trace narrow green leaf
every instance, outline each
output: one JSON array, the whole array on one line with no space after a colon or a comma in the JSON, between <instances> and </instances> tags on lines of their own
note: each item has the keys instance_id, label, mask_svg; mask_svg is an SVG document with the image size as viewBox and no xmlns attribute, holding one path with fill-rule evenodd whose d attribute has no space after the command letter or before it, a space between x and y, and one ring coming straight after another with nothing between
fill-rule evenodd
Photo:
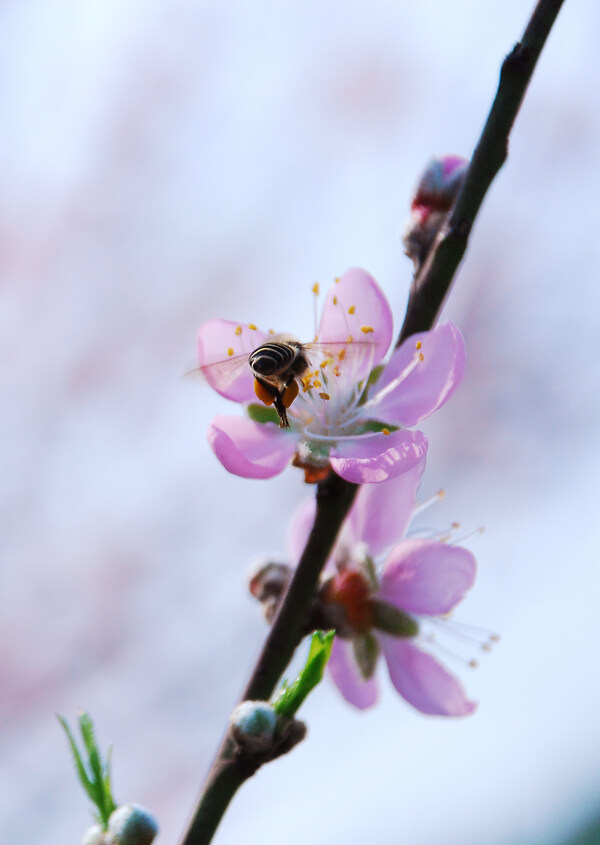
<instances>
[{"instance_id":1,"label":"narrow green leaf","mask_svg":"<svg viewBox=\"0 0 600 845\"><path fill-rule=\"evenodd\" d=\"M290 686L285 680L279 691L271 702L277 714L292 718L310 692L322 679L325 667L331 654L335 632L315 631L312 636L308 657L305 665L296 679Z\"/></svg>"},{"instance_id":2,"label":"narrow green leaf","mask_svg":"<svg viewBox=\"0 0 600 845\"><path fill-rule=\"evenodd\" d=\"M84 789L87 793L91 800L95 803L95 792L94 785L87 773L80 753L70 728L65 718L58 713L58 718L66 734L70 746L74 761L76 770L81 784Z\"/></svg>"}]
</instances>

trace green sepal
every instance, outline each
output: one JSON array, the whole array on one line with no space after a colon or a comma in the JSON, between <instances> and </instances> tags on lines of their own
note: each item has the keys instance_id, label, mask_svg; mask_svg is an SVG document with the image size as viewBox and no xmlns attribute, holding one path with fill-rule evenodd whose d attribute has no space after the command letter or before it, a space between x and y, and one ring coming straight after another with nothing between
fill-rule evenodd
<instances>
[{"instance_id":1,"label":"green sepal","mask_svg":"<svg viewBox=\"0 0 600 845\"><path fill-rule=\"evenodd\" d=\"M360 561L360 567L368 578L370 586L373 591L377 590L379 585L375 563L372 557L367 555Z\"/></svg>"},{"instance_id":2,"label":"green sepal","mask_svg":"<svg viewBox=\"0 0 600 845\"><path fill-rule=\"evenodd\" d=\"M385 430L392 432L399 430L399 426L394 425L376 420L367 420L361 424L359 434L375 432L375 433L382 432Z\"/></svg>"},{"instance_id":3,"label":"green sepal","mask_svg":"<svg viewBox=\"0 0 600 845\"><path fill-rule=\"evenodd\" d=\"M279 425L279 417L274 407L256 403L250 403L246 409L250 419L259 423L264 424L269 422L273 422Z\"/></svg>"},{"instance_id":4,"label":"green sepal","mask_svg":"<svg viewBox=\"0 0 600 845\"><path fill-rule=\"evenodd\" d=\"M374 674L380 652L380 647L375 636L371 632L355 637L352 642L354 655L364 680L370 679Z\"/></svg>"},{"instance_id":5,"label":"green sepal","mask_svg":"<svg viewBox=\"0 0 600 845\"><path fill-rule=\"evenodd\" d=\"M104 763L97 745L93 723L88 713L84 712L79 716L79 726L87 758L85 763L72 732L65 718L58 714L58 718L66 734L70 746L79 780L83 788L97 809L96 817L103 830L107 830L109 817L116 808L116 804L112 796L110 778L110 763L111 749L109 749L106 762Z\"/></svg>"},{"instance_id":6,"label":"green sepal","mask_svg":"<svg viewBox=\"0 0 600 845\"><path fill-rule=\"evenodd\" d=\"M271 702L276 713L289 719L293 717L305 699L315 686L322 680L325 667L331 654L335 633L334 631L325 632L318 630L313 633L308 656L304 667L294 682L290 685L284 680L280 689Z\"/></svg>"},{"instance_id":7,"label":"green sepal","mask_svg":"<svg viewBox=\"0 0 600 845\"><path fill-rule=\"evenodd\" d=\"M419 626L417 621L407 613L398 608L383 601L375 600L373 603L373 627L386 633L399 637L413 637L417 635L419 631Z\"/></svg>"},{"instance_id":8,"label":"green sepal","mask_svg":"<svg viewBox=\"0 0 600 845\"><path fill-rule=\"evenodd\" d=\"M378 380L384 368L384 364L380 364L373 368L365 382L363 392L359 401L359 405L364 404L367 400L370 389Z\"/></svg>"}]
</instances>

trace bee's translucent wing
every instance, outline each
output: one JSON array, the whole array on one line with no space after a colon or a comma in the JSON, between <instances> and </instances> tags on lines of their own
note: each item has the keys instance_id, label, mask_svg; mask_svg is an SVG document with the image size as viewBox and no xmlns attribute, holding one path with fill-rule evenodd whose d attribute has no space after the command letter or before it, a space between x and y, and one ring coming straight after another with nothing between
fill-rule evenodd
<instances>
[{"instance_id":1,"label":"bee's translucent wing","mask_svg":"<svg viewBox=\"0 0 600 845\"><path fill-rule=\"evenodd\" d=\"M305 345L306 354L311 364L316 370L320 369L323 375L332 370L338 371L343 371L347 379L358 382L363 380L370 373L378 359L377 354L377 345L367 340L313 342Z\"/></svg>"},{"instance_id":2,"label":"bee's translucent wing","mask_svg":"<svg viewBox=\"0 0 600 845\"><path fill-rule=\"evenodd\" d=\"M248 358L251 352L263 343L267 335L250 324L243 324L222 320L211 320L201 326L198 333L198 355L199 369L212 387L223 396L238 402L247 402L255 400L252 372L248 364Z\"/></svg>"}]
</instances>

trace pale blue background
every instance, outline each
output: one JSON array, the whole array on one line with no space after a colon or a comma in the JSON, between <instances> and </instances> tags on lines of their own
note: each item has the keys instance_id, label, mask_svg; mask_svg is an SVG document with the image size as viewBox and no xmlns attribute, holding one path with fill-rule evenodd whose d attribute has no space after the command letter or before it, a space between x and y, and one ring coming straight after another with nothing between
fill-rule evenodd
<instances>
[{"instance_id":1,"label":"pale blue background","mask_svg":"<svg viewBox=\"0 0 600 845\"><path fill-rule=\"evenodd\" d=\"M89 821L54 714L91 710L103 743L114 742L115 795L151 806L163 827L158 843L173 843L184 826L221 732L266 632L243 586L250 559L264 550L282 553L288 517L306 491L293 470L268 483L239 480L224 473L203 437L210 418L230 405L181 375L194 364L196 327L213 315L252 321L308 337L312 332L311 286L358 264L370 270L386 290L400 323L412 271L398 241L414 180L431 153L471 153L494 93L500 62L522 31L532 4L523 0L428 0L409 2L193 2L189 0L7 2L0 9L0 278L2 605L0 624L0 837L4 843L77 844ZM567 0L537 71L512 139L510 159L488 196L447 311L465 333L469 355L466 381L451 403L425 427L432 443L424 496L444 486L448 496L425 520L432 525L487 526L470 544L480 563L479 581L458 618L502 633L503 641L476 672L461 673L480 711L465 721L421 717L384 685L381 707L358 715L325 683L304 707L310 739L241 789L215 841L220 845L245 843L513 845L560 842L596 811L600 789L600 684L598 679L600 302L598 202L600 195L600 5L594 0Z\"/></svg>"}]
</instances>

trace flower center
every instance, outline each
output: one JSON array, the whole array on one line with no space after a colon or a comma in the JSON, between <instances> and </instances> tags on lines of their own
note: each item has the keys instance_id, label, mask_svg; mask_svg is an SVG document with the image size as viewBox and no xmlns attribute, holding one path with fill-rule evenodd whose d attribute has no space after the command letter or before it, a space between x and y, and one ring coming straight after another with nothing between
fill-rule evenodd
<instances>
[{"instance_id":1,"label":"flower center","mask_svg":"<svg viewBox=\"0 0 600 845\"><path fill-rule=\"evenodd\" d=\"M329 581L323 596L324 601L328 603L335 603L343 607L347 621L356 633L366 633L371 629L373 620L373 605L370 594L370 587L366 578L357 571L344 568Z\"/></svg>"}]
</instances>

